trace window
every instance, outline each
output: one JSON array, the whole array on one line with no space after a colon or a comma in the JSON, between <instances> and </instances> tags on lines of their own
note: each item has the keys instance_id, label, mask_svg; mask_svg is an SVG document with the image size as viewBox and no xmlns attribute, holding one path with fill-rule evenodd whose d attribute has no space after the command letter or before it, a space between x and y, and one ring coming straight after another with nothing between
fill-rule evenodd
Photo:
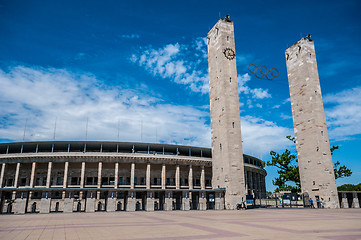
<instances>
[{"instance_id":1,"label":"window","mask_svg":"<svg viewBox=\"0 0 361 240\"><path fill-rule=\"evenodd\" d=\"M40 178L36 178L35 185L38 186L40 185Z\"/></svg>"},{"instance_id":2,"label":"window","mask_svg":"<svg viewBox=\"0 0 361 240\"><path fill-rule=\"evenodd\" d=\"M187 177L184 181L186 186L190 185L189 184L188 179Z\"/></svg>"},{"instance_id":3,"label":"window","mask_svg":"<svg viewBox=\"0 0 361 240\"><path fill-rule=\"evenodd\" d=\"M153 184L156 185L157 185L157 178L154 178L153 180Z\"/></svg>"},{"instance_id":4,"label":"window","mask_svg":"<svg viewBox=\"0 0 361 240\"><path fill-rule=\"evenodd\" d=\"M119 185L123 185L123 177L119 177L118 185L119 183Z\"/></svg>"},{"instance_id":5,"label":"window","mask_svg":"<svg viewBox=\"0 0 361 240\"><path fill-rule=\"evenodd\" d=\"M137 184L137 177L134 177L134 184Z\"/></svg>"},{"instance_id":6,"label":"window","mask_svg":"<svg viewBox=\"0 0 361 240\"><path fill-rule=\"evenodd\" d=\"M166 185L170 185L170 178L167 178L166 181Z\"/></svg>"},{"instance_id":7,"label":"window","mask_svg":"<svg viewBox=\"0 0 361 240\"><path fill-rule=\"evenodd\" d=\"M46 186L47 178L45 176L43 179L42 186Z\"/></svg>"},{"instance_id":8,"label":"window","mask_svg":"<svg viewBox=\"0 0 361 240\"><path fill-rule=\"evenodd\" d=\"M127 177L126 180L126 184L129 185L130 183L130 177Z\"/></svg>"},{"instance_id":9,"label":"window","mask_svg":"<svg viewBox=\"0 0 361 240\"><path fill-rule=\"evenodd\" d=\"M79 185L78 178L76 177L72 177L71 180L71 185Z\"/></svg>"},{"instance_id":10,"label":"window","mask_svg":"<svg viewBox=\"0 0 361 240\"><path fill-rule=\"evenodd\" d=\"M6 186L13 186L13 179L8 179L7 182Z\"/></svg>"},{"instance_id":11,"label":"window","mask_svg":"<svg viewBox=\"0 0 361 240\"><path fill-rule=\"evenodd\" d=\"M200 179L198 178L196 179L195 180L195 186L200 186Z\"/></svg>"},{"instance_id":12,"label":"window","mask_svg":"<svg viewBox=\"0 0 361 240\"><path fill-rule=\"evenodd\" d=\"M212 186L211 185L211 180L210 179L206 179L205 181L205 185L208 187Z\"/></svg>"},{"instance_id":13,"label":"window","mask_svg":"<svg viewBox=\"0 0 361 240\"><path fill-rule=\"evenodd\" d=\"M139 184L144 185L144 177L141 178L141 183Z\"/></svg>"},{"instance_id":14,"label":"window","mask_svg":"<svg viewBox=\"0 0 361 240\"><path fill-rule=\"evenodd\" d=\"M102 185L109 185L108 178L106 177L102 177L102 182L101 180Z\"/></svg>"},{"instance_id":15,"label":"window","mask_svg":"<svg viewBox=\"0 0 361 240\"><path fill-rule=\"evenodd\" d=\"M87 177L86 182L87 185L93 185L93 178L91 177ZM59 181L59 178L58 179Z\"/></svg>"},{"instance_id":16,"label":"window","mask_svg":"<svg viewBox=\"0 0 361 240\"><path fill-rule=\"evenodd\" d=\"M26 184L26 180L28 179L24 178L21 178L20 185L21 186L25 186Z\"/></svg>"},{"instance_id":17,"label":"window","mask_svg":"<svg viewBox=\"0 0 361 240\"><path fill-rule=\"evenodd\" d=\"M114 177L109 177L109 185L114 185Z\"/></svg>"}]
</instances>

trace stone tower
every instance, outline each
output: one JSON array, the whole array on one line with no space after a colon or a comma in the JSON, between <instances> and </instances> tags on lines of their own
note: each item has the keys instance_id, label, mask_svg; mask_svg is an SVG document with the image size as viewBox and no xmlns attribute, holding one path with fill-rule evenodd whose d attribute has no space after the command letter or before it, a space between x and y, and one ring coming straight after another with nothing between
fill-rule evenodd
<instances>
[{"instance_id":1,"label":"stone tower","mask_svg":"<svg viewBox=\"0 0 361 240\"><path fill-rule=\"evenodd\" d=\"M234 31L233 22L227 19L220 19L210 31L207 36L208 40L208 55L209 75L211 127L212 141L212 150L213 188L226 188L225 199L225 205L226 209L235 209L238 202L245 198L246 194L245 186L243 154L241 132L239 104L238 87L236 64Z\"/></svg>"},{"instance_id":2,"label":"stone tower","mask_svg":"<svg viewBox=\"0 0 361 240\"><path fill-rule=\"evenodd\" d=\"M318 198L323 202L326 208L338 208L339 206L336 183L335 179L325 116L318 73L314 44L313 40L309 38L303 38L297 42L285 51L289 85L295 136L302 193L307 193L314 201Z\"/></svg>"}]
</instances>

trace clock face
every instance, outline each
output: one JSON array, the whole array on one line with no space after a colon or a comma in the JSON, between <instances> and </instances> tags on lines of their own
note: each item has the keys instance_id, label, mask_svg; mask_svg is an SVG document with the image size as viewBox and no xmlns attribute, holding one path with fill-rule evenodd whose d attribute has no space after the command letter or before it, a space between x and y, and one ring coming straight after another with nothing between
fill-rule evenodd
<instances>
[{"instance_id":1,"label":"clock face","mask_svg":"<svg viewBox=\"0 0 361 240\"><path fill-rule=\"evenodd\" d=\"M235 54L234 50L233 50L230 48L225 48L223 52L226 58L230 60L234 59L235 58Z\"/></svg>"}]
</instances>

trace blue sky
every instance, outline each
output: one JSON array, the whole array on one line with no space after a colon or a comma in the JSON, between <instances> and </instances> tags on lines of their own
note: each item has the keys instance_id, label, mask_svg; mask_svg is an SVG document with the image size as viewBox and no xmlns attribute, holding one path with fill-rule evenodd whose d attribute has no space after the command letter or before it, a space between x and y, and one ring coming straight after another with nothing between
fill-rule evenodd
<instances>
[{"instance_id":1,"label":"blue sky","mask_svg":"<svg viewBox=\"0 0 361 240\"><path fill-rule=\"evenodd\" d=\"M220 17L230 14L235 26L235 33L242 131L245 153L268 160L270 150L281 151L286 148L295 149L291 142L284 137L293 133L284 50L310 32L314 41L322 91L331 144L340 146L333 158L350 167L354 172L352 177L337 180L337 184L361 182L361 167L359 163L361 152L361 73L359 64L361 60L361 1L316 1L310 2L296 1L221 1L163 1L12 1L0 0L0 142L22 141L26 122L25 141L52 140L56 123L55 140L83 140L138 141L168 143L210 147L210 131L206 34ZM246 68L250 63L278 68L279 77L271 81L254 77ZM267 189L274 190L271 181L275 175L275 169L267 167ZM88 120L88 132L86 138L86 124Z\"/></svg>"}]
</instances>

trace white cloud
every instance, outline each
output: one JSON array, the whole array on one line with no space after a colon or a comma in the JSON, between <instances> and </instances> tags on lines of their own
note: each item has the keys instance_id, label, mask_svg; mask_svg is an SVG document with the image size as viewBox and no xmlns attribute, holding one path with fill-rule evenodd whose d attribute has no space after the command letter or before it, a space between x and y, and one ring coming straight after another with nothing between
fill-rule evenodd
<instances>
[{"instance_id":1,"label":"white cloud","mask_svg":"<svg viewBox=\"0 0 361 240\"><path fill-rule=\"evenodd\" d=\"M245 74L237 76L238 82L238 90L240 94L244 94L246 95L251 94L251 97L257 99L271 98L272 97L271 94L268 93L268 89L257 88L251 89L247 84L247 82L251 80L250 74L246 73Z\"/></svg>"},{"instance_id":2,"label":"white cloud","mask_svg":"<svg viewBox=\"0 0 361 240\"><path fill-rule=\"evenodd\" d=\"M53 139L54 124L57 117L56 140L85 140L86 121L88 117L88 140L117 140L117 132L118 120L120 124L120 141L133 141L156 142L156 134L158 141L170 144L180 144L209 147L211 138L210 127L207 123L209 118L209 106L194 107L165 104L162 99L146 95L140 91L106 86L91 74L81 74L73 73L63 69L43 68L33 68L18 66L5 71L0 70L0 96L0 106L2 110L0 114L0 135L3 141L9 140L22 141L24 125L27 118L26 141L49 140ZM254 154L258 157L267 154L271 150L280 150L289 143L285 136L292 134L290 129L279 127L275 123L258 118L247 116L242 119L242 130L245 153ZM143 131L141 135L141 124Z\"/></svg>"},{"instance_id":3,"label":"white cloud","mask_svg":"<svg viewBox=\"0 0 361 240\"><path fill-rule=\"evenodd\" d=\"M208 73L206 67L199 67L199 65L206 64L207 52L204 38L198 38L190 45L182 45L178 43L174 44L169 44L161 48L157 49L149 47L144 50L142 50L140 54L133 54L130 59L133 63L137 63L155 76L159 76L164 79L169 79L176 83L184 85L194 92L198 92L205 94L209 92L208 83Z\"/></svg>"},{"instance_id":4,"label":"white cloud","mask_svg":"<svg viewBox=\"0 0 361 240\"><path fill-rule=\"evenodd\" d=\"M293 135L293 129L277 126L274 122L268 121L263 119L250 116L246 116L241 119L242 132L242 136L244 151L247 154L255 155L257 157L267 157L271 150L279 151L277 150L283 150L288 147L294 144L285 137L289 135Z\"/></svg>"},{"instance_id":5,"label":"white cloud","mask_svg":"<svg viewBox=\"0 0 361 240\"><path fill-rule=\"evenodd\" d=\"M237 76L238 82L238 89L239 93L248 94L249 94L250 90L250 89L247 85L246 83L251 80L251 78L249 74L247 72L246 74L240 75Z\"/></svg>"},{"instance_id":6,"label":"white cloud","mask_svg":"<svg viewBox=\"0 0 361 240\"><path fill-rule=\"evenodd\" d=\"M359 134L361 134L361 103L360 99L361 93L361 85L353 88L344 90L340 92L332 94L327 94L324 98L325 110L327 119L327 123L330 130L329 137L336 140L343 139Z\"/></svg>"},{"instance_id":7,"label":"white cloud","mask_svg":"<svg viewBox=\"0 0 361 240\"><path fill-rule=\"evenodd\" d=\"M258 88L254 88L256 89L252 89L251 91L253 95L252 97L254 98L261 99L267 98L271 98L271 94L268 93L268 89L264 90L266 89Z\"/></svg>"},{"instance_id":8,"label":"white cloud","mask_svg":"<svg viewBox=\"0 0 361 240\"><path fill-rule=\"evenodd\" d=\"M61 69L30 68L19 66L5 71L0 70L0 96L0 106L2 110L0 114L0 135L3 140L8 139L16 141L22 140L25 121L28 119L25 140L49 140L53 138L54 124L57 117L56 140L80 140L85 139L86 118L89 118L88 131L88 140L117 140L117 133L118 119L120 123L120 141L141 141L141 121L143 125L142 142L155 142L157 133L157 140L168 143L202 146L210 146L210 127L206 123L209 113L200 107L171 105L165 104L161 99L146 95L139 91L106 86L90 74L77 74Z\"/></svg>"}]
</instances>

